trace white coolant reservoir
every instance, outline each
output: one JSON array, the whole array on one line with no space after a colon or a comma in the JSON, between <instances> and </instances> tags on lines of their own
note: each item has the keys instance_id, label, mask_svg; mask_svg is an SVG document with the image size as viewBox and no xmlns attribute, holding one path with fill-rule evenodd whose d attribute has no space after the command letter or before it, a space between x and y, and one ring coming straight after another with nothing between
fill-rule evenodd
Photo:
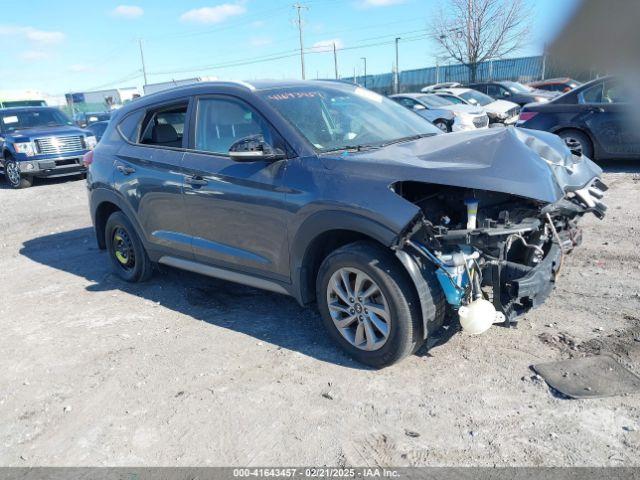
<instances>
[{"instance_id":1,"label":"white coolant reservoir","mask_svg":"<svg viewBox=\"0 0 640 480\"><path fill-rule=\"evenodd\" d=\"M501 312L497 312L492 303L484 299L476 299L467 305L459 307L458 311L460 323L464 331L473 334L479 334L483 333L489 329L493 323L501 323L505 321L505 317Z\"/></svg>"}]
</instances>

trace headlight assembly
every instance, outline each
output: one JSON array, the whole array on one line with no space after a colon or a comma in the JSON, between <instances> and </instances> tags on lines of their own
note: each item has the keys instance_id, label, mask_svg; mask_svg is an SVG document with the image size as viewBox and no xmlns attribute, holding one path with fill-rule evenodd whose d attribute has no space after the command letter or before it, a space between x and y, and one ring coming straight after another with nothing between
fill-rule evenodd
<instances>
[{"instance_id":1,"label":"headlight assembly","mask_svg":"<svg viewBox=\"0 0 640 480\"><path fill-rule=\"evenodd\" d=\"M32 142L21 142L17 143L14 143L14 147L16 152L20 154L23 154L30 157L35 155L35 150Z\"/></svg>"}]
</instances>

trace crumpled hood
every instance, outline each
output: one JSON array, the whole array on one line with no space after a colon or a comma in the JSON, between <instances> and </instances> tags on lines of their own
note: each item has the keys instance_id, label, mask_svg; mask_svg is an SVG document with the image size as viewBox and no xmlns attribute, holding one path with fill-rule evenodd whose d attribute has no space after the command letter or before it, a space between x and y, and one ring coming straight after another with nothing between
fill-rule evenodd
<instances>
[{"instance_id":1,"label":"crumpled hood","mask_svg":"<svg viewBox=\"0 0 640 480\"><path fill-rule=\"evenodd\" d=\"M557 202L569 191L581 188L602 173L601 169L589 159L572 155L560 138L547 132L509 127L497 129L487 129L433 136L410 142L396 144L375 150L335 157L323 157L328 168L343 169L345 174L360 175L365 174L382 179L390 184L400 181L415 181L506 193L549 203Z\"/></svg>"},{"instance_id":2,"label":"crumpled hood","mask_svg":"<svg viewBox=\"0 0 640 480\"><path fill-rule=\"evenodd\" d=\"M449 110L453 112L462 113L472 115L480 115L484 113L483 107L471 106L473 105L453 104L455 105L450 105L440 106L437 108L445 110Z\"/></svg>"}]
</instances>

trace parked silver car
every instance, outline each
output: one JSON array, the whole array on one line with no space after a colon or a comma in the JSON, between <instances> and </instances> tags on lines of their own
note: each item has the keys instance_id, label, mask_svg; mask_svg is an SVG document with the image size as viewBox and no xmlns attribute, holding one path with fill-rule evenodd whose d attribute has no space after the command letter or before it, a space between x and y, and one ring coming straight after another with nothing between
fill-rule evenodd
<instances>
[{"instance_id":1,"label":"parked silver car","mask_svg":"<svg viewBox=\"0 0 640 480\"><path fill-rule=\"evenodd\" d=\"M482 107L463 104L457 104L435 94L413 93L393 95L390 98L408 108L413 110L420 115L429 120L442 130L449 132L472 130L488 127L489 121L487 114ZM445 130L443 123L439 119L446 114L452 115L452 120Z\"/></svg>"},{"instance_id":2,"label":"parked silver car","mask_svg":"<svg viewBox=\"0 0 640 480\"><path fill-rule=\"evenodd\" d=\"M487 113L491 124L498 123L509 125L516 124L521 107L517 104L506 100L496 100L491 97L476 90L468 88L457 87L455 88L440 88L435 90L434 93L454 103L476 106L482 107Z\"/></svg>"}]
</instances>

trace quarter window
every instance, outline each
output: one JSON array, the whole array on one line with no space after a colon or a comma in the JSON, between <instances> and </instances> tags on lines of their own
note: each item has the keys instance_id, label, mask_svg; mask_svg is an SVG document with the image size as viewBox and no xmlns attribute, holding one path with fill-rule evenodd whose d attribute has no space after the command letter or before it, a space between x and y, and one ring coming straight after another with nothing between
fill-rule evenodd
<instances>
[{"instance_id":1,"label":"quarter window","mask_svg":"<svg viewBox=\"0 0 640 480\"><path fill-rule=\"evenodd\" d=\"M139 138L140 128L141 123L144 116L144 110L138 110L126 116L118 125L118 129L123 136L130 141L137 144Z\"/></svg>"},{"instance_id":2,"label":"quarter window","mask_svg":"<svg viewBox=\"0 0 640 480\"><path fill-rule=\"evenodd\" d=\"M275 147L271 130L265 120L245 103L238 100L227 98L205 98L198 101L195 137L195 149L199 151L211 152L227 156L231 146L241 139L252 136L261 135L265 142Z\"/></svg>"}]
</instances>

